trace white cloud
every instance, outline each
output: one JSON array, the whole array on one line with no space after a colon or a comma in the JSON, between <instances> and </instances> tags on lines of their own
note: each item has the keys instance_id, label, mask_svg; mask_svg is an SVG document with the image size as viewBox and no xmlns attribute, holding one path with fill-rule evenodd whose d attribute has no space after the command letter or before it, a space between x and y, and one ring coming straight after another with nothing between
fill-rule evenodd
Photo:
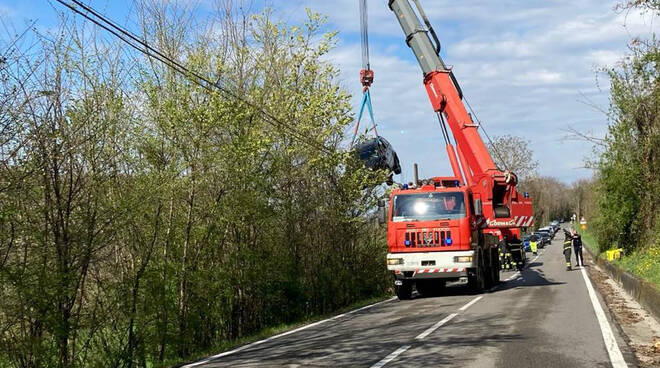
<instances>
[{"instance_id":1,"label":"white cloud","mask_svg":"<svg viewBox=\"0 0 660 368\"><path fill-rule=\"evenodd\" d=\"M602 134L606 131L606 115L589 105L594 103L606 110L608 103L607 82L602 75L597 86L596 67L613 66L625 53L627 43L634 37L646 37L658 28L653 17L632 12L618 14L613 11L616 1L588 0L562 1L558 0L498 1L477 0L473 1L421 1L443 44L443 54L448 64L452 64L465 93L491 135L516 134L531 140L542 174L555 176L566 182L593 174L578 163L591 154L591 148L583 142L567 141L564 129L570 126ZM370 2L371 63L377 74L371 93L377 118L382 124L381 133L389 139L398 150L405 168L409 172L413 162L419 162L424 176L448 173L449 168L444 153L443 140L423 87L419 68L405 44L398 24L383 1ZM360 91L357 75L360 65L357 4L351 0L310 1L307 5L316 10L328 13L332 28L340 29L342 41L331 57L341 68L345 87L355 95L354 102L357 108Z\"/></svg>"}]
</instances>

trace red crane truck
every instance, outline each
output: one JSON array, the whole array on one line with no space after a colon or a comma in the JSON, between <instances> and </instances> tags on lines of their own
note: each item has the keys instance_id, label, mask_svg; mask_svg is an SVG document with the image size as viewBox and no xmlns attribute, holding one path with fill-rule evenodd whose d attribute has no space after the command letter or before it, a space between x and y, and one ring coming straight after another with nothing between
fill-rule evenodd
<instances>
[{"instance_id":1,"label":"red crane truck","mask_svg":"<svg viewBox=\"0 0 660 368\"><path fill-rule=\"evenodd\" d=\"M516 191L517 177L513 173L498 169L478 132L478 127L465 107L460 87L454 75L439 56L440 44L418 0L412 0L417 8L416 13L409 0L389 0L389 7L397 17L409 45L418 61L423 73L423 81L432 106L440 122L450 163L453 173L453 177L435 177L425 180L422 185L394 190L390 195L387 234L388 247L387 266L394 276L396 293L399 299L410 299L414 284L420 294L432 293L448 281L463 281L476 290L481 291L499 282L500 267L498 245L503 242L516 242L520 237L520 228L533 224L532 202L528 195ZM454 138L455 148L450 136Z\"/></svg>"}]
</instances>

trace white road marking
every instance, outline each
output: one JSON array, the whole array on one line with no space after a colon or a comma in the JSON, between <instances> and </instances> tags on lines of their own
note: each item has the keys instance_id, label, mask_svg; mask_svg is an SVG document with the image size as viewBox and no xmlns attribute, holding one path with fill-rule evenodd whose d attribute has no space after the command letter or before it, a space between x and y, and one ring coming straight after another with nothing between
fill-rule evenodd
<instances>
[{"instance_id":1,"label":"white road marking","mask_svg":"<svg viewBox=\"0 0 660 368\"><path fill-rule=\"evenodd\" d=\"M181 367L182 368L188 368L193 367L210 362L212 360L230 355L264 343L269 341L295 333L330 321L335 320L354 313L373 307L377 305L392 301L396 299L396 297L392 297L392 298L365 306L339 315L323 320L312 323L274 336L245 345L235 349L211 356L200 361L188 364Z\"/></svg>"},{"instance_id":2,"label":"white road marking","mask_svg":"<svg viewBox=\"0 0 660 368\"><path fill-rule=\"evenodd\" d=\"M459 307L459 311L464 311L470 307L471 306L478 301L483 298L483 296L479 296L471 301L460 308Z\"/></svg>"},{"instance_id":3,"label":"white road marking","mask_svg":"<svg viewBox=\"0 0 660 368\"><path fill-rule=\"evenodd\" d=\"M520 274L519 270L518 272L515 273L505 280L507 282L513 280L513 279L518 277Z\"/></svg>"},{"instance_id":4,"label":"white road marking","mask_svg":"<svg viewBox=\"0 0 660 368\"><path fill-rule=\"evenodd\" d=\"M450 321L458 315L458 313L452 313L423 332L414 338L417 340L421 340L425 338L436 330ZM409 349L410 349L411 345L407 345L398 349L383 359L370 367L373 368L380 368L393 360L398 356ZM478 296L460 308L459 311L464 311L466 310L478 301L484 297L482 296ZM516 277L520 276L519 270L505 281L508 281ZM544 252L540 252L530 263L536 261ZM495 290L495 286L489 290L491 290ZM526 267L529 267L529 263ZM612 368L618 368L617 366Z\"/></svg>"},{"instance_id":5,"label":"white road marking","mask_svg":"<svg viewBox=\"0 0 660 368\"><path fill-rule=\"evenodd\" d=\"M613 368L628 367L624 359L614 336L610 325L598 300L597 296L584 268L582 268L581 272L585 282L588 292L591 301L600 327L605 345Z\"/></svg>"},{"instance_id":6,"label":"white road marking","mask_svg":"<svg viewBox=\"0 0 660 368\"><path fill-rule=\"evenodd\" d=\"M416 337L415 338L415 339L420 340L425 338L430 334L443 325L448 322L452 319L457 316L457 313L452 313L423 332Z\"/></svg>"},{"instance_id":7,"label":"white road marking","mask_svg":"<svg viewBox=\"0 0 660 368\"><path fill-rule=\"evenodd\" d=\"M411 345L406 345L396 350L377 363L371 366L371 368L380 368L396 358L398 356L406 351L411 348Z\"/></svg>"}]
</instances>

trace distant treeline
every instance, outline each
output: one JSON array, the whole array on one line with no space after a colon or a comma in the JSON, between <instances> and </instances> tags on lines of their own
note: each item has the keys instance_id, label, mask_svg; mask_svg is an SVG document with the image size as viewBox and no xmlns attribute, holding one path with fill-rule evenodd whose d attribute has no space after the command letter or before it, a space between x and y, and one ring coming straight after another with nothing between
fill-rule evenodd
<instances>
[{"instance_id":1,"label":"distant treeline","mask_svg":"<svg viewBox=\"0 0 660 368\"><path fill-rule=\"evenodd\" d=\"M192 9L166 2L137 1L129 23L143 31L147 41L168 56L180 60L202 75L209 76L242 100L202 88L162 64L135 51L80 19L65 15L58 27L44 34L32 29L7 43L0 65L0 367L143 367L173 363L262 329L326 313L366 298L384 295L389 282L383 260L386 249L383 232L372 221L374 204L382 193L370 190L385 178L365 170L357 159L340 148L345 127L352 121L348 95L339 87L337 70L324 56L335 43L334 34L321 34L323 19L310 12L304 26L292 27L272 20L268 12L257 15L241 14L223 3L208 24L200 24Z\"/></svg>"}]
</instances>

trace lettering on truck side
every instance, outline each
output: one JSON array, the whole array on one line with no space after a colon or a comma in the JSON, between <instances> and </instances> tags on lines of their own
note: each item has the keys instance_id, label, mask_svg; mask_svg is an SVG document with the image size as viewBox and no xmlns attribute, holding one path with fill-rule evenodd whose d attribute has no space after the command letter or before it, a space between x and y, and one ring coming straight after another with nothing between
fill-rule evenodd
<instances>
[{"instance_id":1,"label":"lettering on truck side","mask_svg":"<svg viewBox=\"0 0 660 368\"><path fill-rule=\"evenodd\" d=\"M513 219L512 219L508 221L497 221L499 220L488 219L486 224L490 227L495 227L499 226L508 227L515 226L517 220Z\"/></svg>"}]
</instances>

